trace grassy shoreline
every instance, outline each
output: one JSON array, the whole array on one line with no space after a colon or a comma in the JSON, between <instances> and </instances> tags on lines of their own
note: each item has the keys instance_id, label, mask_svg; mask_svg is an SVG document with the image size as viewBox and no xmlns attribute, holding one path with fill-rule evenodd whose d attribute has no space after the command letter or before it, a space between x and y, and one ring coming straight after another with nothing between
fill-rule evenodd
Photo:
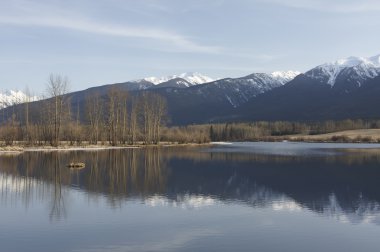
<instances>
[{"instance_id":1,"label":"grassy shoreline","mask_svg":"<svg viewBox=\"0 0 380 252\"><path fill-rule=\"evenodd\" d=\"M181 147L204 146L208 146L212 143L203 143L199 144L195 143L188 143L184 144L180 143L173 143L163 142L157 145L149 145L141 144L116 146L100 144L96 145L72 145L62 144L57 147L52 146L48 145L41 145L31 146L19 144L15 144L11 146L0 145L0 153L19 153L23 152L44 151L95 151L100 150L123 149L146 148L156 147L160 148L161 147Z\"/></svg>"},{"instance_id":2,"label":"grassy shoreline","mask_svg":"<svg viewBox=\"0 0 380 252\"><path fill-rule=\"evenodd\" d=\"M285 136L283 140L302 142L320 142L343 143L380 143L380 129L360 129L356 130L349 130L329 133L316 135L295 135Z\"/></svg>"},{"instance_id":3,"label":"grassy shoreline","mask_svg":"<svg viewBox=\"0 0 380 252\"><path fill-rule=\"evenodd\" d=\"M245 141L275 142L287 141L292 142L301 142L324 143L380 143L380 129L361 129L359 130L352 130L329 133L326 134L312 135L301 134L297 135L271 136L261 137L257 139L247 140ZM154 147L180 147L203 146L209 146L213 144L212 142L206 143L192 143L162 142L157 145L146 145L141 142L133 145L128 145L114 146L107 144L92 145L84 143L81 145L71 145L66 142L61 142L61 145L57 147L53 147L49 145L42 145L30 146L26 145L21 142L16 143L11 146L5 146L4 143L0 143L0 153L16 153L36 151L71 151L86 150L91 151L113 149L143 148Z\"/></svg>"}]
</instances>

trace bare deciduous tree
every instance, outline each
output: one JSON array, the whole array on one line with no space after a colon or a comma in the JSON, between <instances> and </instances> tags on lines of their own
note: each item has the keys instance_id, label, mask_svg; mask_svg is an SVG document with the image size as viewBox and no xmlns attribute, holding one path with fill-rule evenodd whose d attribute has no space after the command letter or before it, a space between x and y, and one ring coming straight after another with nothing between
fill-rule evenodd
<instances>
[{"instance_id":1,"label":"bare deciduous tree","mask_svg":"<svg viewBox=\"0 0 380 252\"><path fill-rule=\"evenodd\" d=\"M51 110L52 114L51 126L52 128L52 139L49 140L53 146L58 146L62 122L64 106L66 99L65 95L68 91L69 82L67 77L56 74L50 74L47 85L47 92L52 102Z\"/></svg>"},{"instance_id":2,"label":"bare deciduous tree","mask_svg":"<svg viewBox=\"0 0 380 252\"><path fill-rule=\"evenodd\" d=\"M127 94L126 92L116 88L111 88L108 93L108 120L109 138L109 142L114 146L121 142L125 142L126 131L127 119L127 110L126 108Z\"/></svg>"},{"instance_id":3,"label":"bare deciduous tree","mask_svg":"<svg viewBox=\"0 0 380 252\"><path fill-rule=\"evenodd\" d=\"M100 131L101 123L103 116L103 101L100 96L97 93L86 97L86 110L89 122L90 129L89 136L90 140L89 140L91 144L97 144L99 140Z\"/></svg>"},{"instance_id":4,"label":"bare deciduous tree","mask_svg":"<svg viewBox=\"0 0 380 252\"><path fill-rule=\"evenodd\" d=\"M144 126L143 130L144 136L144 140L145 144L155 144L159 143L160 139L161 128L163 124L163 119L166 113L166 103L165 99L160 96L156 94L150 93L143 93L140 98L140 106L143 124Z\"/></svg>"},{"instance_id":5,"label":"bare deciduous tree","mask_svg":"<svg viewBox=\"0 0 380 252\"><path fill-rule=\"evenodd\" d=\"M136 141L139 128L138 125L138 103L136 99L134 97L132 100L131 112L130 113L129 133L129 143L131 144L135 144Z\"/></svg>"}]
</instances>

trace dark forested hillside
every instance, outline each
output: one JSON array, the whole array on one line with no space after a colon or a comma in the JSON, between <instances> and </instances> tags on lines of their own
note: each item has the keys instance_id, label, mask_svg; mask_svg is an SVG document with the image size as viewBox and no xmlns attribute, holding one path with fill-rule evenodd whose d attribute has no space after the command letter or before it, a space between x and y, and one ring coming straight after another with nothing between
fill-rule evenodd
<instances>
[{"instance_id":1,"label":"dark forested hillside","mask_svg":"<svg viewBox=\"0 0 380 252\"><path fill-rule=\"evenodd\" d=\"M333 86L321 83L304 75L300 75L286 85L259 96L240 107L237 112L237 118L244 121L257 120L322 120L359 119L373 119L380 118L380 77L368 80L359 87L348 89L343 89L342 84Z\"/></svg>"}]
</instances>

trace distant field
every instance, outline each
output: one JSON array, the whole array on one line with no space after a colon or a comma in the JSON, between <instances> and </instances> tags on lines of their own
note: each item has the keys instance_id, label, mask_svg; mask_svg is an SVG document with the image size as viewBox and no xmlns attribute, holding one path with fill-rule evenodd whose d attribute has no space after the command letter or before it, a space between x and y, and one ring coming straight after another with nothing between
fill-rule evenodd
<instances>
[{"instance_id":1,"label":"distant field","mask_svg":"<svg viewBox=\"0 0 380 252\"><path fill-rule=\"evenodd\" d=\"M334 140L339 141L343 141L347 140L349 141L353 141L358 140L356 141L372 142L370 141L376 142L380 141L380 129L360 129L358 130L351 130L335 132L326 134L312 135L292 135L288 136L289 141L290 140L295 140L295 141L299 139L314 141L330 141Z\"/></svg>"}]
</instances>

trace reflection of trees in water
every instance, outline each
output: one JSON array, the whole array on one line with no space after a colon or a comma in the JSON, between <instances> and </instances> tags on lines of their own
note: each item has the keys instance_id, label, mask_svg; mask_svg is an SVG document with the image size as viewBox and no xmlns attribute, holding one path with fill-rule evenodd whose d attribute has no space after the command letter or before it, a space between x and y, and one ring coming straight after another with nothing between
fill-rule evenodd
<instances>
[{"instance_id":1,"label":"reflection of trees in water","mask_svg":"<svg viewBox=\"0 0 380 252\"><path fill-rule=\"evenodd\" d=\"M255 207L273 207L278 209L289 207L302 207L329 216L348 215L352 222L380 212L380 190L378 190L380 154L376 153L353 153L349 155L310 157L290 156L277 156L237 153L220 153L200 152L191 148L178 149L168 148L148 148L144 149L111 150L87 152L38 153L27 153L14 157L0 156L0 173L9 181L1 184L1 199L6 198L8 192L5 185L15 187L18 194L11 194L16 198L22 198L25 205L38 197L47 199L52 196L51 218L65 217L67 200L63 192L69 185L79 187L92 196L105 196L111 205L116 207L129 198L145 198L161 200L163 195L171 201L202 200L198 197L216 198L222 201L241 201ZM72 160L86 162L86 168L77 172L69 169L64 166Z\"/></svg>"},{"instance_id":2,"label":"reflection of trees in water","mask_svg":"<svg viewBox=\"0 0 380 252\"><path fill-rule=\"evenodd\" d=\"M30 158L22 159L21 160L21 156L3 156L0 160L0 181L1 201L2 205L9 204L16 204L21 201L23 205L27 208L31 202L35 199L41 199L43 196L47 186L44 182L36 179L35 180L33 168L32 170L31 166L36 166Z\"/></svg>"},{"instance_id":3,"label":"reflection of trees in water","mask_svg":"<svg viewBox=\"0 0 380 252\"><path fill-rule=\"evenodd\" d=\"M307 160L315 160L319 161L323 160L324 162L334 164L357 165L362 165L367 163L376 162L380 163L380 150L376 149L366 149L360 150L348 149L339 151L338 155L323 155L322 152L318 155L311 156L301 155L272 155L251 153L235 152L211 152L206 148L199 150L199 147L185 147L179 151L175 151L175 146L170 148L163 149L162 154L167 159L190 159L195 162L201 162L213 160L220 161L252 162L275 163L298 163ZM328 154L330 150L326 152Z\"/></svg>"},{"instance_id":4,"label":"reflection of trees in water","mask_svg":"<svg viewBox=\"0 0 380 252\"><path fill-rule=\"evenodd\" d=\"M62 190L62 165L60 164L59 155L53 152L42 155L34 152L35 156L31 155L19 156L11 158L1 158L1 162L2 164L0 178L1 201L4 205L8 203L15 204L21 202L27 209L32 201L50 201L50 213L49 215L51 220L58 219L56 220L66 217L65 197L64 190Z\"/></svg>"},{"instance_id":5,"label":"reflection of trees in water","mask_svg":"<svg viewBox=\"0 0 380 252\"><path fill-rule=\"evenodd\" d=\"M93 195L106 195L111 205L116 206L129 197L136 197L165 192L167 175L164 167L159 148L113 150L75 153L71 152L45 152L25 153L18 156L0 156L0 176L1 201L22 200L23 204L27 207L30 201L35 200L35 195L40 200L48 202L51 198L50 209L50 219L63 219L67 216L65 190L69 185L77 186ZM73 160L80 160L85 162L87 168L80 170L73 170L66 168L66 164Z\"/></svg>"},{"instance_id":6,"label":"reflection of trees in water","mask_svg":"<svg viewBox=\"0 0 380 252\"><path fill-rule=\"evenodd\" d=\"M161 157L159 148L148 148L146 149L111 150L100 152L93 152L88 155L89 158L86 162L88 168L83 174L82 186L91 192L96 192L106 194L111 202L116 205L118 199L129 197L143 196L147 194L158 193L164 192L166 185L167 171Z\"/></svg>"},{"instance_id":7,"label":"reflection of trees in water","mask_svg":"<svg viewBox=\"0 0 380 252\"><path fill-rule=\"evenodd\" d=\"M62 218L66 218L67 214L65 204L65 199L62 192L62 174L61 170L63 166L60 164L59 155L58 153L54 152L50 154L52 154L53 165L50 168L52 172L53 184L54 188L52 193L51 191L52 199L50 214L50 219L52 220L54 219L59 220Z\"/></svg>"}]
</instances>

